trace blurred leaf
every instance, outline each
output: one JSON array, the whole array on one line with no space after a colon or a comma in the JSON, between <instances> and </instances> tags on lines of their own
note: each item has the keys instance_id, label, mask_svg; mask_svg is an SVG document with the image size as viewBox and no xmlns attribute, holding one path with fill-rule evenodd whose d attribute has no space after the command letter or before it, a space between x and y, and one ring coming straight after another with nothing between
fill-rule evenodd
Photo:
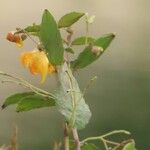
<instances>
[{"instance_id":1,"label":"blurred leaf","mask_svg":"<svg viewBox=\"0 0 150 150\"><path fill-rule=\"evenodd\" d=\"M86 37L85 36L77 38L70 44L75 45L83 45L93 43L94 43L95 39L91 37ZM87 43L86 42L87 39Z\"/></svg>"},{"instance_id":2,"label":"blurred leaf","mask_svg":"<svg viewBox=\"0 0 150 150\"><path fill-rule=\"evenodd\" d=\"M40 32L40 25L33 24L32 26L29 26L24 29L25 31L30 32L37 32L35 33Z\"/></svg>"},{"instance_id":3,"label":"blurred leaf","mask_svg":"<svg viewBox=\"0 0 150 150\"><path fill-rule=\"evenodd\" d=\"M135 147L135 143L133 142L126 144L122 150L136 150Z\"/></svg>"},{"instance_id":4,"label":"blurred leaf","mask_svg":"<svg viewBox=\"0 0 150 150\"><path fill-rule=\"evenodd\" d=\"M19 112L27 111L38 108L47 107L55 106L55 102L54 99L51 99L44 97L41 96L36 94L37 95L33 95L22 98L20 102L19 100L19 102L16 109L18 113Z\"/></svg>"},{"instance_id":5,"label":"blurred leaf","mask_svg":"<svg viewBox=\"0 0 150 150\"><path fill-rule=\"evenodd\" d=\"M33 24L32 26L27 26L27 27L23 29L19 28L16 29L18 30L14 33L23 33L28 32L30 35L39 36L40 29L40 25Z\"/></svg>"},{"instance_id":6,"label":"blurred leaf","mask_svg":"<svg viewBox=\"0 0 150 150\"><path fill-rule=\"evenodd\" d=\"M74 54L74 53L73 49L69 47L70 48L66 48L65 51L70 53Z\"/></svg>"},{"instance_id":7,"label":"blurred leaf","mask_svg":"<svg viewBox=\"0 0 150 150\"><path fill-rule=\"evenodd\" d=\"M63 56L64 50L61 37L59 30L58 30L56 22L53 17L48 10L45 10L43 14L40 33L40 38L43 45L45 49L48 54L48 58L51 63L55 65L60 65L63 61Z\"/></svg>"},{"instance_id":8,"label":"blurred leaf","mask_svg":"<svg viewBox=\"0 0 150 150\"><path fill-rule=\"evenodd\" d=\"M32 95L36 94L33 92L23 92L25 93L20 93L14 94L10 96L7 98L2 106L3 109L10 105L17 104L22 98Z\"/></svg>"},{"instance_id":9,"label":"blurred leaf","mask_svg":"<svg viewBox=\"0 0 150 150\"><path fill-rule=\"evenodd\" d=\"M58 69L58 76L60 83L60 87L56 93L57 98L56 102L56 106L57 106L59 111L64 115L70 126L80 129L84 128L86 124L88 124L91 114L90 110L87 104L86 104L82 94L79 88L78 84L76 80L72 74L71 70L66 63Z\"/></svg>"},{"instance_id":10,"label":"blurred leaf","mask_svg":"<svg viewBox=\"0 0 150 150\"><path fill-rule=\"evenodd\" d=\"M74 140L69 140L69 144L70 148L69 146L70 150L76 150L76 146Z\"/></svg>"},{"instance_id":11,"label":"blurred leaf","mask_svg":"<svg viewBox=\"0 0 150 150\"><path fill-rule=\"evenodd\" d=\"M75 23L76 22L83 16L86 14L83 13L75 12L71 12L67 14L60 18L59 22L58 23L58 27L60 28L64 27L68 27Z\"/></svg>"},{"instance_id":12,"label":"blurred leaf","mask_svg":"<svg viewBox=\"0 0 150 150\"><path fill-rule=\"evenodd\" d=\"M110 44L114 38L116 36L112 33L105 35L97 39L93 44L94 45L90 45L87 47L81 52L76 60L72 62L72 66L74 69L83 68L87 66L92 63L99 58ZM96 51L96 47L97 49L97 54Z\"/></svg>"},{"instance_id":13,"label":"blurred leaf","mask_svg":"<svg viewBox=\"0 0 150 150\"><path fill-rule=\"evenodd\" d=\"M81 150L100 150L97 148L98 147L93 144L89 143L88 144L84 144L81 148Z\"/></svg>"}]
</instances>

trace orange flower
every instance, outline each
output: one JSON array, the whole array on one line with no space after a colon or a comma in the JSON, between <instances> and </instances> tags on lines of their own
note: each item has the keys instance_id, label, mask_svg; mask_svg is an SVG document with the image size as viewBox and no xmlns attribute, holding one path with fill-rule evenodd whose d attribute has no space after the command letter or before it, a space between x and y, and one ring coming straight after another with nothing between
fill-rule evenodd
<instances>
[{"instance_id":1,"label":"orange flower","mask_svg":"<svg viewBox=\"0 0 150 150\"><path fill-rule=\"evenodd\" d=\"M46 78L48 73L52 73L56 71L54 66L51 64L50 64L48 59L44 51L32 50L34 51L26 52L22 53L21 56L21 61L23 65L27 68L29 68L30 71L33 75L40 74L42 79L41 78L41 83L43 83L44 82Z\"/></svg>"},{"instance_id":2,"label":"orange flower","mask_svg":"<svg viewBox=\"0 0 150 150\"><path fill-rule=\"evenodd\" d=\"M11 42L17 43L15 44L19 47L22 47L23 45L23 41L19 34L14 34L14 32L9 32L7 35L6 39Z\"/></svg>"}]
</instances>

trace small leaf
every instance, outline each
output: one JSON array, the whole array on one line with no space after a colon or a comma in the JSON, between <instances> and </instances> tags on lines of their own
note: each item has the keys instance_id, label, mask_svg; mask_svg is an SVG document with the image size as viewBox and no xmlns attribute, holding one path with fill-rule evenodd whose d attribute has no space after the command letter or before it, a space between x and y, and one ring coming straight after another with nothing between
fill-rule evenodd
<instances>
[{"instance_id":1,"label":"small leaf","mask_svg":"<svg viewBox=\"0 0 150 150\"><path fill-rule=\"evenodd\" d=\"M122 150L136 150L135 147L135 143L133 142L129 142L131 143L126 144Z\"/></svg>"},{"instance_id":2,"label":"small leaf","mask_svg":"<svg viewBox=\"0 0 150 150\"><path fill-rule=\"evenodd\" d=\"M98 147L93 144L89 143L85 144L81 147L81 150L100 150L97 148Z\"/></svg>"},{"instance_id":3,"label":"small leaf","mask_svg":"<svg viewBox=\"0 0 150 150\"><path fill-rule=\"evenodd\" d=\"M58 70L58 76L60 83L60 88L57 90L56 95L57 96L56 105L58 109L65 117L70 126L73 128L81 129L85 127L88 123L91 116L91 113L89 107L85 102L83 95L80 90L77 82L73 75L71 70L67 64L65 62Z\"/></svg>"},{"instance_id":4,"label":"small leaf","mask_svg":"<svg viewBox=\"0 0 150 150\"><path fill-rule=\"evenodd\" d=\"M40 38L43 45L45 49L48 54L48 58L50 62L51 63L55 65L60 65L63 61L63 56L64 50L62 42L61 36L59 31L55 20L48 10L45 10L43 14L40 33Z\"/></svg>"},{"instance_id":5,"label":"small leaf","mask_svg":"<svg viewBox=\"0 0 150 150\"><path fill-rule=\"evenodd\" d=\"M50 107L55 106L55 102L54 99L51 99L44 97L41 96L36 94L37 95L33 95L22 98L21 102L20 100L17 107L17 109L16 107L17 112L29 111L30 110L38 108L46 107Z\"/></svg>"},{"instance_id":6,"label":"small leaf","mask_svg":"<svg viewBox=\"0 0 150 150\"><path fill-rule=\"evenodd\" d=\"M23 29L19 28L16 29L18 30L14 33L26 33L27 32L31 35L35 36L39 36L40 29L40 25L32 24L34 25L28 26L27 27Z\"/></svg>"},{"instance_id":7,"label":"small leaf","mask_svg":"<svg viewBox=\"0 0 150 150\"><path fill-rule=\"evenodd\" d=\"M58 27L60 28L65 27L69 27L76 22L83 16L86 14L83 13L75 12L71 12L67 14L60 18L59 22L58 23Z\"/></svg>"},{"instance_id":8,"label":"small leaf","mask_svg":"<svg viewBox=\"0 0 150 150\"><path fill-rule=\"evenodd\" d=\"M97 39L93 44L94 45L90 45L83 50L83 52L81 52L76 60L72 62L72 68L76 69L83 68L87 66L92 63L99 58L110 44L114 38L116 36L112 33L105 35Z\"/></svg>"},{"instance_id":9,"label":"small leaf","mask_svg":"<svg viewBox=\"0 0 150 150\"><path fill-rule=\"evenodd\" d=\"M33 24L32 26L29 26L24 29L25 31L30 32L37 32L35 33L40 32L40 25Z\"/></svg>"},{"instance_id":10,"label":"small leaf","mask_svg":"<svg viewBox=\"0 0 150 150\"><path fill-rule=\"evenodd\" d=\"M85 37L84 35L83 37L79 37L79 38L77 38L71 43L71 45L85 45L85 44L91 44L94 43L95 39L91 37ZM86 41L86 40L88 40ZM87 43L86 43L87 42Z\"/></svg>"},{"instance_id":11,"label":"small leaf","mask_svg":"<svg viewBox=\"0 0 150 150\"><path fill-rule=\"evenodd\" d=\"M69 47L70 48L66 48L65 51L70 53L74 54L74 53L73 49Z\"/></svg>"},{"instance_id":12,"label":"small leaf","mask_svg":"<svg viewBox=\"0 0 150 150\"><path fill-rule=\"evenodd\" d=\"M14 94L10 96L7 98L2 106L3 109L10 105L17 104L22 98L32 95L36 94L33 92L23 92L25 93L20 93Z\"/></svg>"}]
</instances>

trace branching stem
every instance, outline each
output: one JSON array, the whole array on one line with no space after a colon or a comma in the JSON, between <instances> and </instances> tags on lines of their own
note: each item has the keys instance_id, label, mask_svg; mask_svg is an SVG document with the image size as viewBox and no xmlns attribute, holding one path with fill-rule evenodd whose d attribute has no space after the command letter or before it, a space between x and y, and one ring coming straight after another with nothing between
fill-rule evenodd
<instances>
[{"instance_id":1,"label":"branching stem","mask_svg":"<svg viewBox=\"0 0 150 150\"><path fill-rule=\"evenodd\" d=\"M6 82L11 82L15 83L19 85L21 85L32 90L34 92L38 94L43 96L52 98L56 98L57 97L53 94L39 88L31 84L25 80L21 78L14 76L10 74L8 74L4 72L0 71L0 75L1 75L5 77L12 78L7 80L2 81L3 83Z\"/></svg>"},{"instance_id":2,"label":"branching stem","mask_svg":"<svg viewBox=\"0 0 150 150\"><path fill-rule=\"evenodd\" d=\"M87 142L90 141L97 140L101 140L104 144L106 150L108 150L109 149L107 143L110 144L117 145L115 146L119 145L119 143L107 140L108 139L104 139L107 138L109 136L116 134L121 134L121 133L125 134L130 135L130 132L129 132L125 130L115 130L113 131L100 136L93 137L89 137L81 141L81 145L82 145Z\"/></svg>"}]
</instances>

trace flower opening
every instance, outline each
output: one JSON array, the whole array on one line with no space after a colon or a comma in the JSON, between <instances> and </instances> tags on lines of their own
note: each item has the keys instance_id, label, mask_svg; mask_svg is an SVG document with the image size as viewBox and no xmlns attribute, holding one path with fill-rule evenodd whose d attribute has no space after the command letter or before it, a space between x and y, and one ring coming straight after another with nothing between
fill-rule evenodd
<instances>
[{"instance_id":1,"label":"flower opening","mask_svg":"<svg viewBox=\"0 0 150 150\"><path fill-rule=\"evenodd\" d=\"M41 83L43 83L44 82L46 78L48 73L52 73L56 71L55 67L51 64L50 64L48 59L44 51L32 50L34 51L27 52L23 52L21 55L21 61L24 66L24 67L28 68L33 75L40 74L42 79L41 78Z\"/></svg>"}]
</instances>

